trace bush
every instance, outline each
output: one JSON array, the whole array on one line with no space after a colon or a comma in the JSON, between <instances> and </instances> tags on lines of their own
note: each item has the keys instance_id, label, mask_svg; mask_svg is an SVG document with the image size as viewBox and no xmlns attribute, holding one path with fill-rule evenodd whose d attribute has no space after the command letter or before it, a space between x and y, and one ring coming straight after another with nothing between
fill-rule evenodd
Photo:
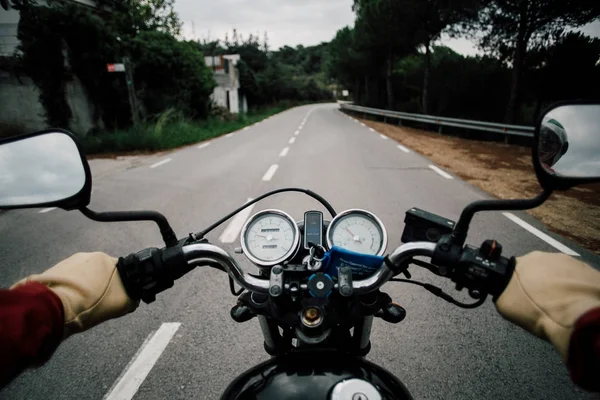
<instances>
[{"instance_id":1,"label":"bush","mask_svg":"<svg viewBox=\"0 0 600 400\"><path fill-rule=\"evenodd\" d=\"M200 122L184 117L182 113L170 108L158 117L155 123L145 123L126 129L103 133L98 135L89 135L83 138L84 147L88 154L141 151L153 151L170 149L199 142L238 130L284 110L290 106L281 105L276 107L266 109L243 115L238 115L234 120L224 121L218 118L210 118Z\"/></svg>"}]
</instances>

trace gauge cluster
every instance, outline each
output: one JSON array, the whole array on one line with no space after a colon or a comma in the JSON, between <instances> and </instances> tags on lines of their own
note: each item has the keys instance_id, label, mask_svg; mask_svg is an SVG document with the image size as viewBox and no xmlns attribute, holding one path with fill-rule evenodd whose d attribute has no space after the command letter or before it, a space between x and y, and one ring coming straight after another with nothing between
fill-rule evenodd
<instances>
[{"instance_id":1,"label":"gauge cluster","mask_svg":"<svg viewBox=\"0 0 600 400\"><path fill-rule=\"evenodd\" d=\"M288 214L280 210L268 209L259 212L250 217L243 227L241 233L241 246L244 254L255 264L260 267L270 267L292 260L299 252L301 248L307 250L310 245L320 245L328 249L337 246L355 252L372 255L383 255L387 246L387 232L382 222L371 212L359 209L350 209L339 214L329 223L323 220L322 212L314 211L305 212L304 220L298 223Z\"/></svg>"}]
</instances>

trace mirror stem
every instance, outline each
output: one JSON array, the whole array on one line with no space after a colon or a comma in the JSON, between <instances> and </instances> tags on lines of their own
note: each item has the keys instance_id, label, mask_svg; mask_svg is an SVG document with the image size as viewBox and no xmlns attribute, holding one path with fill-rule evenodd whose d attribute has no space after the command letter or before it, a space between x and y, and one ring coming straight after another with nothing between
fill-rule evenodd
<instances>
[{"instance_id":1,"label":"mirror stem","mask_svg":"<svg viewBox=\"0 0 600 400\"><path fill-rule=\"evenodd\" d=\"M484 200L472 202L464 208L452 234L453 241L462 246L466 239L469 226L473 217L477 212L482 211L520 210L525 210L534 208L541 205L549 198L553 191L552 189L544 189L544 191L534 198L530 199L506 200Z\"/></svg>"},{"instance_id":2,"label":"mirror stem","mask_svg":"<svg viewBox=\"0 0 600 400\"><path fill-rule=\"evenodd\" d=\"M102 222L116 222L139 221L154 221L159 227L163 240L167 247L172 247L178 244L177 238L173 230L164 215L154 211L134 211L112 212L102 212L98 213L86 207L80 209L81 212L87 217L92 220Z\"/></svg>"}]
</instances>

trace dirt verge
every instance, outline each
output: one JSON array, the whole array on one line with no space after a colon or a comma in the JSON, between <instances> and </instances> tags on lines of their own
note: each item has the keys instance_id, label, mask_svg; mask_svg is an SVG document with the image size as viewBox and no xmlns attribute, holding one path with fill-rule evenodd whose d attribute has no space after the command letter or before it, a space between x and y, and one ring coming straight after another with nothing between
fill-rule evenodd
<instances>
[{"instance_id":1,"label":"dirt verge","mask_svg":"<svg viewBox=\"0 0 600 400\"><path fill-rule=\"evenodd\" d=\"M463 139L406 127L402 127L368 120L361 120L367 125L426 156L437 164L446 168L470 183L500 199L531 198L541 191L531 163L531 149L519 146ZM542 206L528 212L541 221L550 228L549 229L574 241L591 251L600 254L600 184L577 187L565 192L555 194Z\"/></svg>"}]
</instances>

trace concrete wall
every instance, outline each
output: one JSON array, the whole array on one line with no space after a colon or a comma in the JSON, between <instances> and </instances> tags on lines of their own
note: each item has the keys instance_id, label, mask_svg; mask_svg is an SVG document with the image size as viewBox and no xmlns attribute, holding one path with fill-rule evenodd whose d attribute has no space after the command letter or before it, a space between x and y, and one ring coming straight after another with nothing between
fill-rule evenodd
<instances>
[{"instance_id":1,"label":"concrete wall","mask_svg":"<svg viewBox=\"0 0 600 400\"><path fill-rule=\"evenodd\" d=\"M95 107L89 99L85 89L77 77L75 75L74 79L66 84L66 100L72 112L72 117L69 123L69 130L76 134L78 136L85 136L92 130L98 128L102 129L104 127L101 120L96 121L94 117L95 111Z\"/></svg>"},{"instance_id":2,"label":"concrete wall","mask_svg":"<svg viewBox=\"0 0 600 400\"><path fill-rule=\"evenodd\" d=\"M0 71L0 129L5 125L20 127L26 132L38 131L49 127L46 118L46 112L39 99L40 91L29 77L16 78L3 71ZM95 106L89 101L86 91L77 77L66 85L66 99L72 113L72 117L67 127L61 127L68 129L79 136L85 136L94 128L103 128L102 121L95 120Z\"/></svg>"},{"instance_id":3,"label":"concrete wall","mask_svg":"<svg viewBox=\"0 0 600 400\"><path fill-rule=\"evenodd\" d=\"M33 83L31 79L27 77L22 78L21 82L16 78L3 71L0 71L0 130L4 124L22 127L25 132L32 132L41 130L47 127L45 111L39 100L40 91Z\"/></svg>"}]
</instances>

